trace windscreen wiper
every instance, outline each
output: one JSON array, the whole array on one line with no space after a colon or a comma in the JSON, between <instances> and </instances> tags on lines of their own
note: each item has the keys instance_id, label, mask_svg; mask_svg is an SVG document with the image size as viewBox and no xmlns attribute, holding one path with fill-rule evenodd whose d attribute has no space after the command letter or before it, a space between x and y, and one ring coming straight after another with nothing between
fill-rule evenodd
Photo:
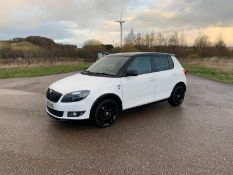
<instances>
[{"instance_id":1,"label":"windscreen wiper","mask_svg":"<svg viewBox=\"0 0 233 175\"><path fill-rule=\"evenodd\" d=\"M94 74L99 75L103 75L108 76L115 77L115 75L103 72L91 72Z\"/></svg>"},{"instance_id":2,"label":"windscreen wiper","mask_svg":"<svg viewBox=\"0 0 233 175\"><path fill-rule=\"evenodd\" d=\"M93 73L93 72L86 70L81 72L83 74L88 74Z\"/></svg>"},{"instance_id":3,"label":"windscreen wiper","mask_svg":"<svg viewBox=\"0 0 233 175\"><path fill-rule=\"evenodd\" d=\"M106 73L104 72L92 72L87 70L85 71L80 72L83 74L88 74L97 75L101 75L108 76L115 77L115 75Z\"/></svg>"}]
</instances>

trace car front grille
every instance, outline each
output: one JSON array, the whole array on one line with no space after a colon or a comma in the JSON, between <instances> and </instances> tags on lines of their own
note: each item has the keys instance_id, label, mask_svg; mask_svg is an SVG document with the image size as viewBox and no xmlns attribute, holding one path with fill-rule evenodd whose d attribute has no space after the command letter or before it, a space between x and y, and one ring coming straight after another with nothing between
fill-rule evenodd
<instances>
[{"instance_id":1,"label":"car front grille","mask_svg":"<svg viewBox=\"0 0 233 175\"><path fill-rule=\"evenodd\" d=\"M58 102L62 95L62 94L51 89L48 89L47 92L46 96L48 100L49 100L56 103Z\"/></svg>"},{"instance_id":2,"label":"car front grille","mask_svg":"<svg viewBox=\"0 0 233 175\"><path fill-rule=\"evenodd\" d=\"M63 111L59 111L52 109L48 107L47 106L48 111L52 114L58 117L62 117L64 113Z\"/></svg>"}]
</instances>

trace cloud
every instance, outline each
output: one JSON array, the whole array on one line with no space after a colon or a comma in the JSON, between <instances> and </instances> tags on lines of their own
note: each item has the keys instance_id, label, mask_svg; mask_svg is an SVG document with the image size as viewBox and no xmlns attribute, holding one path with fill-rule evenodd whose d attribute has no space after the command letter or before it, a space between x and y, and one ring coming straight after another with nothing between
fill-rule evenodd
<instances>
[{"instance_id":1,"label":"cloud","mask_svg":"<svg viewBox=\"0 0 233 175\"><path fill-rule=\"evenodd\" d=\"M48 0L13 0L5 1L1 0L0 13L0 39L7 39L20 36L35 35L41 35L50 37L60 42L67 42L79 44L88 39L95 38L107 43L117 42L119 39L119 24L113 22L119 19L122 6L124 9L124 18L127 22L124 26L125 33L134 27L135 31L145 32L153 30L156 31L187 31L192 31L193 35L188 38L193 38L195 34L201 30L206 31L212 29L210 34L212 38L220 32L227 35L232 32L233 22L233 3L229 0L178 0L110 0ZM227 39L228 44L233 45L233 40Z\"/></svg>"},{"instance_id":2,"label":"cloud","mask_svg":"<svg viewBox=\"0 0 233 175\"><path fill-rule=\"evenodd\" d=\"M225 37L227 44L233 45L233 40L230 33L233 33L233 4L231 0L221 0L223 1L215 0L194 0L196 1L188 0L164 0L157 0L152 3L148 8L136 14L133 19L129 22L129 26L131 26L138 31L143 31L145 28L149 31L153 30L156 31L162 31L166 32L177 31L184 31L190 40L193 41L193 38L201 31L210 35L210 38L213 39L220 33L230 38ZM212 31L208 32L205 31Z\"/></svg>"},{"instance_id":3,"label":"cloud","mask_svg":"<svg viewBox=\"0 0 233 175\"><path fill-rule=\"evenodd\" d=\"M158 3L151 4L153 5L144 11L143 11L135 16L134 20L139 23L142 21L147 21L147 25L151 26L155 26L155 22L159 28L177 28L188 27L199 28L213 26L222 26L226 27L229 26L233 26L233 4L231 0L225 0L221 1L217 0L198 0L194 1L190 0L178 0L174 1L169 1L161 2L161 8Z\"/></svg>"},{"instance_id":4,"label":"cloud","mask_svg":"<svg viewBox=\"0 0 233 175\"><path fill-rule=\"evenodd\" d=\"M35 35L42 35L51 37L57 40L65 40L69 37L72 41L72 34L74 38L78 38L82 41L85 38L95 37L95 33L101 33L104 29L106 33L108 29L104 26L108 21L112 21L112 22L120 17L120 12L122 7L127 7L127 4L131 1L120 0L116 1L92 0L83 1L85 0L58 0L60 1L52 0L36 0L32 1L28 0L13 0L9 1L2 1L0 8L0 37L5 39L10 38L17 36L22 36L34 34ZM80 36L75 36L80 34ZM83 39L81 37L83 35Z\"/></svg>"}]
</instances>

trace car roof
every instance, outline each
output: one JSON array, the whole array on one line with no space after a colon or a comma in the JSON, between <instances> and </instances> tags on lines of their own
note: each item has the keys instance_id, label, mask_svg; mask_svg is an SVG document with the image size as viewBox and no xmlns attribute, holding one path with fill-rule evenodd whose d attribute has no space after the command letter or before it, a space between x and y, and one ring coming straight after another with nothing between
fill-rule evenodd
<instances>
[{"instance_id":1,"label":"car roof","mask_svg":"<svg viewBox=\"0 0 233 175\"><path fill-rule=\"evenodd\" d=\"M174 56L175 54L166 53L156 52L127 52L123 53L119 53L113 54L110 55L119 56L130 56L128 57L136 56L149 55L153 56L151 55L156 56Z\"/></svg>"}]
</instances>

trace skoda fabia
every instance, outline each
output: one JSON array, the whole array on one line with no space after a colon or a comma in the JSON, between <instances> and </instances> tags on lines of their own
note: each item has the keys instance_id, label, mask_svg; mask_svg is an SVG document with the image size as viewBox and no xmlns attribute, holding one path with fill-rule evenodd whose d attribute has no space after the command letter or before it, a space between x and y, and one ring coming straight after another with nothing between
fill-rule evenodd
<instances>
[{"instance_id":1,"label":"skoda fabia","mask_svg":"<svg viewBox=\"0 0 233 175\"><path fill-rule=\"evenodd\" d=\"M162 53L121 53L109 55L97 61L86 70L82 72L58 81L54 83L48 88L47 95L47 113L53 118L61 120L74 120L93 119L98 126L103 128L111 126L117 119L120 111L139 106L167 99L172 106L177 106L181 105L184 99L186 90L186 72L174 55Z\"/></svg>"}]
</instances>

